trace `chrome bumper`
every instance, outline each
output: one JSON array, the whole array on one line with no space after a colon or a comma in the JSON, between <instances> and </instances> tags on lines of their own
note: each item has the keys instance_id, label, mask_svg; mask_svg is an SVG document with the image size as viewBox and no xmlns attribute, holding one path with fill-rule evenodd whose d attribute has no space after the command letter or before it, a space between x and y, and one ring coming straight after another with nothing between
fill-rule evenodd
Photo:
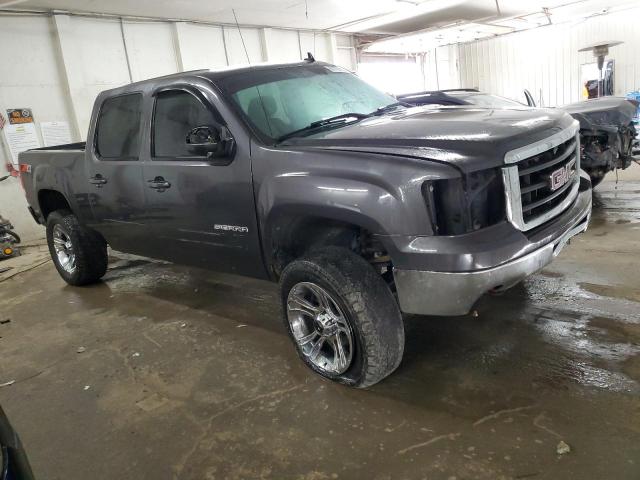
<instances>
[{"instance_id":1,"label":"chrome bumper","mask_svg":"<svg viewBox=\"0 0 640 480\"><path fill-rule=\"evenodd\" d=\"M591 214L591 200L589 200L588 209L580 219L558 239L524 256L512 261L492 268L467 272L448 272L405 270L394 269L394 275L400 307L403 312L411 314L453 316L466 314L483 294L491 290L502 290L512 287L528 276L540 270L550 263L561 251L571 238L583 232L587 229Z\"/></svg>"}]
</instances>

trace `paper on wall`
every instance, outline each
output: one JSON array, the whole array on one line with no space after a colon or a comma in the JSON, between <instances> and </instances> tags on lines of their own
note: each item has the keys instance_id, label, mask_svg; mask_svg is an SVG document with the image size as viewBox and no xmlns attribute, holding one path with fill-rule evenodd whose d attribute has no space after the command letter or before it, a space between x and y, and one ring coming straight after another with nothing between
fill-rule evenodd
<instances>
[{"instance_id":1,"label":"paper on wall","mask_svg":"<svg viewBox=\"0 0 640 480\"><path fill-rule=\"evenodd\" d=\"M5 137L11 154L13 163L16 165L18 164L18 154L26 150L41 147L40 141L37 135L35 125L34 123L18 123L7 125L4 130Z\"/></svg>"},{"instance_id":2,"label":"paper on wall","mask_svg":"<svg viewBox=\"0 0 640 480\"><path fill-rule=\"evenodd\" d=\"M54 146L71 143L71 136L68 122L64 121L59 121L55 122L41 122L40 124L44 145L46 147Z\"/></svg>"}]
</instances>

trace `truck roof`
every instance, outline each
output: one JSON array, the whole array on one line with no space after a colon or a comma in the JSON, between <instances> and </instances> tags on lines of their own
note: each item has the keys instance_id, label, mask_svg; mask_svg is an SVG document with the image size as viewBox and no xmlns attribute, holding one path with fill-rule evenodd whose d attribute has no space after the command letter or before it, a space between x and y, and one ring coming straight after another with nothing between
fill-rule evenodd
<instances>
[{"instance_id":1,"label":"truck roof","mask_svg":"<svg viewBox=\"0 0 640 480\"><path fill-rule=\"evenodd\" d=\"M317 62L302 61L298 62L282 63L263 62L239 67L231 66L223 67L216 69L205 70L203 75L213 80L223 78L233 74L244 73L284 68L306 67L311 64L330 65L324 62Z\"/></svg>"},{"instance_id":2,"label":"truck roof","mask_svg":"<svg viewBox=\"0 0 640 480\"><path fill-rule=\"evenodd\" d=\"M221 80L230 76L245 73L253 73L268 70L289 68L306 67L313 64L318 65L331 65L324 62L319 62L299 61L301 62L283 63L273 63L265 62L249 65L237 67L232 66L215 69L201 69L175 73L163 76L151 78L135 82L113 89L106 90L103 92L111 92L116 90L120 92L143 85L156 82L160 80L174 79L178 80L196 77L206 78L214 82Z\"/></svg>"}]
</instances>

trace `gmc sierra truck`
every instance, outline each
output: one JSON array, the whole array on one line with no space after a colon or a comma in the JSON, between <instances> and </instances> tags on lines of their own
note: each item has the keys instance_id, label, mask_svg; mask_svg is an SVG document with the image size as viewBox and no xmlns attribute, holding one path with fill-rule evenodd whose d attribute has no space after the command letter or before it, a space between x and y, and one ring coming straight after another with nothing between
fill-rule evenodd
<instances>
[{"instance_id":1,"label":"gmc sierra truck","mask_svg":"<svg viewBox=\"0 0 640 480\"><path fill-rule=\"evenodd\" d=\"M578 123L563 111L458 107L408 107L341 68L311 59L300 63L255 66L219 71L193 71L131 84L97 95L86 142L29 151L19 156L21 178L34 219L45 226L50 252L58 272L71 286L97 282L107 270L107 245L119 251L279 282L284 323L301 358L316 374L357 388L372 385L396 370L403 355L404 333L402 314L466 315L483 293L507 289L550 263L571 237L587 229L591 210L591 183L580 169Z\"/></svg>"}]
</instances>

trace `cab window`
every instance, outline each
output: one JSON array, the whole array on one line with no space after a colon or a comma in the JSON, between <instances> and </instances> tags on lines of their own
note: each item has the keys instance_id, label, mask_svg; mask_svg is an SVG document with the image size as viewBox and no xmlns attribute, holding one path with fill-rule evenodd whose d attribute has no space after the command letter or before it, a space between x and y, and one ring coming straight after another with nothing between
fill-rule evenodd
<instances>
[{"instance_id":1,"label":"cab window","mask_svg":"<svg viewBox=\"0 0 640 480\"><path fill-rule=\"evenodd\" d=\"M106 99L101 107L97 123L95 149L100 158L112 160L138 160L140 142L142 98L142 94L128 94Z\"/></svg>"},{"instance_id":2,"label":"cab window","mask_svg":"<svg viewBox=\"0 0 640 480\"><path fill-rule=\"evenodd\" d=\"M156 98L152 136L152 153L154 157L179 157L193 157L194 155L188 151L186 140L190 131L197 127L207 126L211 127L219 123L212 112L192 94L182 90L172 90L158 93Z\"/></svg>"}]
</instances>

